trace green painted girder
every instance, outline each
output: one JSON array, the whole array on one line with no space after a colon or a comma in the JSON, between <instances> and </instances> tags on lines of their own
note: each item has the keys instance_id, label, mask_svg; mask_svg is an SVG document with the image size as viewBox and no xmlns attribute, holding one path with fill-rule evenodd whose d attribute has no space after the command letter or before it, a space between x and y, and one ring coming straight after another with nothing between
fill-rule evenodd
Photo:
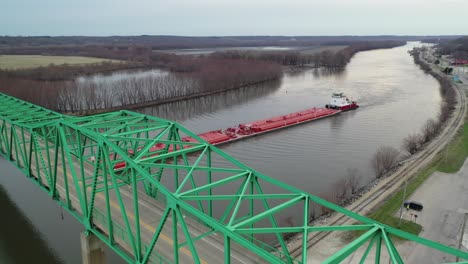
<instances>
[{"instance_id":1,"label":"green painted girder","mask_svg":"<svg viewBox=\"0 0 468 264\"><path fill-rule=\"evenodd\" d=\"M375 262L380 262L382 241L393 263L403 263L391 237L401 237L463 259L468 259L468 253L387 226L347 210L339 206L290 186L248 167L217 148L209 144L177 123L129 111L121 111L84 117L65 116L0 93L0 152L37 185L45 191L79 221L90 232L96 235L113 250L129 263L158 263L189 262L198 263L219 262L217 258L212 258L215 250L225 263L236 262L240 258L269 263L304 263L308 260L307 238L310 233L326 231L361 231L362 235L328 258L324 263L339 263L361 247L366 246L361 262L366 261L370 251L375 250ZM309 217L318 208L327 208L356 220L356 225L338 226L314 226L309 223ZM283 236L290 233L299 234L302 255L300 259L294 259ZM219 244L222 251L204 245L206 240ZM285 214L292 214L298 217L288 223L284 223ZM185 135L193 138L198 142L184 142ZM117 170L115 166L124 164Z\"/></svg>"}]
</instances>

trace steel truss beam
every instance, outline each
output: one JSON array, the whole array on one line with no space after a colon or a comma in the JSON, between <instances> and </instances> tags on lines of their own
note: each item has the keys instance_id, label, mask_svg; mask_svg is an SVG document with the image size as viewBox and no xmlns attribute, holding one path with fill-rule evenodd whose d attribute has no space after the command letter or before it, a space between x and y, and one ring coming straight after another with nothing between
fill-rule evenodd
<instances>
[{"instance_id":1,"label":"steel truss beam","mask_svg":"<svg viewBox=\"0 0 468 264\"><path fill-rule=\"evenodd\" d=\"M65 116L0 93L0 153L77 219L89 231L97 236L129 263L168 263L191 262L195 263L222 262L229 263L247 259L254 261L272 263L305 263L307 259L307 238L310 233L324 231L359 231L363 234L328 258L324 263L339 263L362 246L367 245L361 262L365 261L371 251L375 250L375 263L380 261L382 240L393 263L402 263L402 259L392 241L391 237L401 237L463 259L468 259L468 253L419 237L379 223L269 177L246 166L214 146L210 145L194 134L177 123L128 111L121 111L85 117ZM326 208L355 219L356 224L347 226L314 226L309 223L310 217L318 208ZM285 240L286 234L299 234L298 238L302 240L302 256L299 260L292 257ZM293 213L298 216L285 225L284 212ZM186 136L194 137L198 142L187 142L182 139ZM214 248L206 245L220 244ZM222 258L216 258L215 250Z\"/></svg>"}]
</instances>

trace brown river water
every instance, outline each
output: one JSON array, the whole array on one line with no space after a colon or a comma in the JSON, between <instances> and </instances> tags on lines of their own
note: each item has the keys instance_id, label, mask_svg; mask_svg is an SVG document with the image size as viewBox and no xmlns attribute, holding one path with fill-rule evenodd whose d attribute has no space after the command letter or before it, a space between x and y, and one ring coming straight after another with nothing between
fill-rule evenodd
<instances>
[{"instance_id":1,"label":"brown river water","mask_svg":"<svg viewBox=\"0 0 468 264\"><path fill-rule=\"evenodd\" d=\"M410 43L405 46L389 49L361 52L355 55L344 71L336 72L312 69L284 76L282 80L205 97L137 110L143 113L177 121L189 129L197 133L228 127L238 124L285 114L313 107L324 107L333 91L342 91L362 106L357 110L227 145L219 146L222 150L258 171L315 195L324 193L351 168L358 170L361 177L361 186L375 179L369 160L380 145L389 145L400 149L402 141L408 134L419 131L426 120L437 116L441 100L438 82L429 75L424 74L406 52L418 43ZM61 210L51 199L4 159L0 159L1 172L0 183L0 200L2 212L0 228L0 263L81 263L79 234L84 228L66 212ZM112 252L108 252L109 263L124 263L121 259Z\"/></svg>"}]
</instances>

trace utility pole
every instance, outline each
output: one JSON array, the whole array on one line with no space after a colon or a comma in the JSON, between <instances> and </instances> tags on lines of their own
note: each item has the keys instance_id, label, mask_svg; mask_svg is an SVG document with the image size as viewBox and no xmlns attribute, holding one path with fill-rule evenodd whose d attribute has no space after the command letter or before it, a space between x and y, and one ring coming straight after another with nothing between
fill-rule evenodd
<instances>
[{"instance_id":1,"label":"utility pole","mask_svg":"<svg viewBox=\"0 0 468 264\"><path fill-rule=\"evenodd\" d=\"M400 207L400 214L398 227L400 228L401 227L401 223L403 211L403 208L406 197L407 185L407 179L405 179L404 186L404 190L403 197Z\"/></svg>"}]
</instances>

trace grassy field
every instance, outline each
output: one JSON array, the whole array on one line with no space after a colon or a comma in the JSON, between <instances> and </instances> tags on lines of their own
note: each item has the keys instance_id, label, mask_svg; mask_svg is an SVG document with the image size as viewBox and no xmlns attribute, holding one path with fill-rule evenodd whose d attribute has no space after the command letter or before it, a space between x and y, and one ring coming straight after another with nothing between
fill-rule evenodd
<instances>
[{"instance_id":1,"label":"grassy field","mask_svg":"<svg viewBox=\"0 0 468 264\"><path fill-rule=\"evenodd\" d=\"M0 69L18 69L33 68L42 66L46 66L50 64L60 65L61 64L82 64L97 63L105 61L109 61L118 62L114 60L105 59L88 57L68 56L52 56L30 55L0 55Z\"/></svg>"},{"instance_id":2,"label":"grassy field","mask_svg":"<svg viewBox=\"0 0 468 264\"><path fill-rule=\"evenodd\" d=\"M370 218L385 224L402 230L414 234L418 234L422 230L422 226L413 222L405 220L401 220L401 224L399 227L399 218L393 215L399 210L402 203L403 202L404 190L400 190L375 211L369 215ZM426 168L415 177L408 182L406 193L406 198L410 196L433 172L437 170L438 160Z\"/></svg>"},{"instance_id":3,"label":"grassy field","mask_svg":"<svg viewBox=\"0 0 468 264\"><path fill-rule=\"evenodd\" d=\"M466 120L462 130L452 143L448 147L442 154L440 163L438 167L438 171L449 173L454 173L458 171L463 164L465 160L468 156L468 123Z\"/></svg>"}]
</instances>

